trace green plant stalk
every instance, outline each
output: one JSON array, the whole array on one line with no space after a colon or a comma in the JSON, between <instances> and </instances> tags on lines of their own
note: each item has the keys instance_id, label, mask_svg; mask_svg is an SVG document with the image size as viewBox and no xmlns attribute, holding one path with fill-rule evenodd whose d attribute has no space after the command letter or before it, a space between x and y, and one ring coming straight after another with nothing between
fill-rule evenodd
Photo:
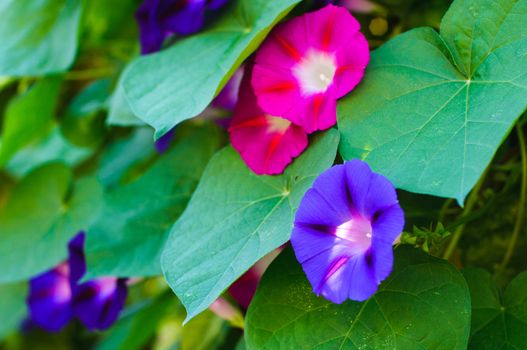
<instances>
[{"instance_id":1,"label":"green plant stalk","mask_svg":"<svg viewBox=\"0 0 527 350\"><path fill-rule=\"evenodd\" d=\"M469 196L465 207L461 215L462 218L468 216L477 202L478 195L485 179L487 171L485 171L476 185ZM450 241L448 246L443 255L443 259L448 260L450 259L463 233L466 224L461 224L463 225L458 226L453 235Z\"/></svg>"},{"instance_id":2,"label":"green plant stalk","mask_svg":"<svg viewBox=\"0 0 527 350\"><path fill-rule=\"evenodd\" d=\"M448 210L450 207L450 206L454 201L454 199L450 198L446 200L440 210L438 221L440 223L444 223L445 218Z\"/></svg>"},{"instance_id":3,"label":"green plant stalk","mask_svg":"<svg viewBox=\"0 0 527 350\"><path fill-rule=\"evenodd\" d=\"M516 127L520 148L522 164L522 168L521 191L518 211L512 236L509 242L506 253L500 266L497 272L498 274L504 271L513 256L516 244L518 240L524 221L527 192L527 152L524 135L520 123Z\"/></svg>"},{"instance_id":4,"label":"green plant stalk","mask_svg":"<svg viewBox=\"0 0 527 350\"><path fill-rule=\"evenodd\" d=\"M94 79L105 78L113 75L116 70L112 67L108 67L106 68L95 68L86 70L72 71L66 73L64 80L89 80Z\"/></svg>"}]
</instances>

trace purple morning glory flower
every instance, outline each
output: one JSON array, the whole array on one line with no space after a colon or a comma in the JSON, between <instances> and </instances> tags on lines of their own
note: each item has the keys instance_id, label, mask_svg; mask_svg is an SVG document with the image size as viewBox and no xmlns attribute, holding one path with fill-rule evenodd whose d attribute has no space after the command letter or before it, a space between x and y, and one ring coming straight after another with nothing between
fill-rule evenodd
<instances>
[{"instance_id":1,"label":"purple morning glory flower","mask_svg":"<svg viewBox=\"0 0 527 350\"><path fill-rule=\"evenodd\" d=\"M378 6L374 3L369 0L315 0L315 4L319 6L325 6L329 4L339 5L346 8L351 11L361 13L368 13L374 11Z\"/></svg>"},{"instance_id":2,"label":"purple morning glory flower","mask_svg":"<svg viewBox=\"0 0 527 350\"><path fill-rule=\"evenodd\" d=\"M82 231L70 240L68 247L68 263L70 267L70 280L73 286L82 278L86 271L86 266L84 253L84 249L85 233Z\"/></svg>"},{"instance_id":3,"label":"purple morning glory flower","mask_svg":"<svg viewBox=\"0 0 527 350\"><path fill-rule=\"evenodd\" d=\"M51 332L56 332L61 330L72 319L73 315L70 305L72 294L70 286L69 273L69 267L67 263L62 263L56 267L34 278L30 282L30 289L27 301L31 316L32 321L41 327Z\"/></svg>"},{"instance_id":4,"label":"purple morning glory flower","mask_svg":"<svg viewBox=\"0 0 527 350\"><path fill-rule=\"evenodd\" d=\"M335 166L322 173L307 192L302 200L296 215L291 241L294 251L316 294L321 295L335 303L341 303L348 299L364 301L375 293L380 283L391 273L393 262L393 253L392 246L404 228L404 214L398 203L397 194L392 184L384 176L372 172L366 163L358 160L353 160L341 165Z\"/></svg>"},{"instance_id":5,"label":"purple morning glory flower","mask_svg":"<svg viewBox=\"0 0 527 350\"><path fill-rule=\"evenodd\" d=\"M124 306L127 295L127 291L126 280L112 277L108 277L96 279L82 283L77 283L86 271L86 264L83 250L84 246L85 235L82 231L69 243L69 262L70 266L73 296L72 297L72 304L73 312L89 330L104 330L113 324L117 319Z\"/></svg>"},{"instance_id":6,"label":"purple morning glory flower","mask_svg":"<svg viewBox=\"0 0 527 350\"><path fill-rule=\"evenodd\" d=\"M83 251L85 234L81 232L70 241L68 246L69 252L68 260L55 268L34 278L30 282L30 290L28 298L28 303L31 319L36 324L46 330L54 332L62 329L73 317L77 317L90 330L103 330L109 327L117 318L124 306L127 295L127 289L125 280L111 277L97 279L83 283L78 283L87 270Z\"/></svg>"},{"instance_id":7,"label":"purple morning glory flower","mask_svg":"<svg viewBox=\"0 0 527 350\"><path fill-rule=\"evenodd\" d=\"M106 277L86 282L76 286L73 297L73 309L74 313L89 330L103 330L109 328L117 319L121 311L124 307L127 295L127 287L125 279Z\"/></svg>"},{"instance_id":8,"label":"purple morning glory flower","mask_svg":"<svg viewBox=\"0 0 527 350\"><path fill-rule=\"evenodd\" d=\"M216 10L226 4L229 0L145 0L136 13L136 18L140 29L141 53L146 54L160 50L165 39L172 34L186 35L194 33L200 30L204 26L205 13L207 9Z\"/></svg>"}]
</instances>

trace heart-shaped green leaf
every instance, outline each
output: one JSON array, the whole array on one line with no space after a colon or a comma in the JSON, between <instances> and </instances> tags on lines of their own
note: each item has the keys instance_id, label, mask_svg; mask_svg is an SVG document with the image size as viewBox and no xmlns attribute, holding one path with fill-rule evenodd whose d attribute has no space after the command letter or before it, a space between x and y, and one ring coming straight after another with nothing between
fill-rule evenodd
<instances>
[{"instance_id":1,"label":"heart-shaped green leaf","mask_svg":"<svg viewBox=\"0 0 527 350\"><path fill-rule=\"evenodd\" d=\"M212 159L206 169L201 181L186 210L173 227L162 256L162 267L167 281L187 309L187 320L204 310L230 285L259 259L288 240L292 229L294 213L303 195L318 175L333 164L339 139L337 130L330 130L316 138L307 151L290 165L282 176L259 176L254 174L243 162L238 154L230 146L217 153Z\"/></svg>"},{"instance_id":2,"label":"heart-shaped green leaf","mask_svg":"<svg viewBox=\"0 0 527 350\"><path fill-rule=\"evenodd\" d=\"M470 342L468 348L473 350L484 349L527 349L527 339L525 335L527 331L527 272L523 272L512 281L502 296L490 274L485 270L472 268L462 270L470 290L472 302L472 321Z\"/></svg>"},{"instance_id":3,"label":"heart-shaped green leaf","mask_svg":"<svg viewBox=\"0 0 527 350\"><path fill-rule=\"evenodd\" d=\"M81 0L34 0L28 1L6 0L0 0L0 76L35 76L64 71L72 64L77 50L78 30L81 14Z\"/></svg>"},{"instance_id":4,"label":"heart-shaped green leaf","mask_svg":"<svg viewBox=\"0 0 527 350\"><path fill-rule=\"evenodd\" d=\"M180 122L198 115L206 108L217 92L227 81L237 68L258 46L275 23L279 21L299 0L233 0L233 9L226 10L226 16L206 32L180 41L168 49L156 54L146 56L135 61L129 68L124 78L124 88L127 99L132 109L137 116L155 128L157 137L167 132Z\"/></svg>"},{"instance_id":5,"label":"heart-shaped green leaf","mask_svg":"<svg viewBox=\"0 0 527 350\"><path fill-rule=\"evenodd\" d=\"M397 187L415 192L455 198L461 203L482 173L511 127L527 106L527 11L527 0L456 0L444 17L439 34L430 28L420 28L400 35L374 52L364 80L357 90L339 104L338 112L339 126L343 140L340 151L345 159L363 158L376 170L391 179Z\"/></svg>"},{"instance_id":6,"label":"heart-shaped green leaf","mask_svg":"<svg viewBox=\"0 0 527 350\"><path fill-rule=\"evenodd\" d=\"M7 282L24 280L56 265L67 256L67 243L76 233L87 228L93 215L97 213L100 201L101 193L100 187L96 180L91 178L82 179L73 183L71 170L61 163L50 163L31 172L20 182L10 194L6 204L0 212L0 264L0 282Z\"/></svg>"},{"instance_id":7,"label":"heart-shaped green leaf","mask_svg":"<svg viewBox=\"0 0 527 350\"><path fill-rule=\"evenodd\" d=\"M337 305L315 295L291 248L284 251L264 274L246 317L246 342L248 350L263 349L324 349L405 350L415 349L466 350L470 325L470 294L462 275L450 264L409 246L402 246L396 249L394 270L388 279L382 283L375 295L363 303L350 301Z\"/></svg>"},{"instance_id":8,"label":"heart-shaped green leaf","mask_svg":"<svg viewBox=\"0 0 527 350\"><path fill-rule=\"evenodd\" d=\"M146 276L161 274L160 261L161 251L168 235L170 228L185 208L210 158L219 145L219 134L216 128L209 126L183 130L177 129L176 134L186 134L141 177L132 183L117 187L104 196L102 209L90 228L86 245L86 255L89 277L104 276Z\"/></svg>"}]
</instances>

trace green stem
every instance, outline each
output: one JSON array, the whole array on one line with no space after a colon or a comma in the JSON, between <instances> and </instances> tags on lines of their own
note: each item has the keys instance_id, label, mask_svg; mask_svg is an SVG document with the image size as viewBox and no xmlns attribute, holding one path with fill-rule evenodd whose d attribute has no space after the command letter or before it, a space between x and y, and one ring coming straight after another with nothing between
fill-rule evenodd
<instances>
[{"instance_id":1,"label":"green stem","mask_svg":"<svg viewBox=\"0 0 527 350\"><path fill-rule=\"evenodd\" d=\"M454 199L450 198L446 200L440 210L439 215L438 222L443 224L448 210L450 206L454 201Z\"/></svg>"},{"instance_id":2,"label":"green stem","mask_svg":"<svg viewBox=\"0 0 527 350\"><path fill-rule=\"evenodd\" d=\"M486 170L476 185L469 196L466 205L463 210L461 217L465 217L469 215L477 202L479 193L485 178ZM465 223L456 228L447 248L444 253L443 257L445 260L449 260L454 252L461 237L465 227Z\"/></svg>"},{"instance_id":3,"label":"green stem","mask_svg":"<svg viewBox=\"0 0 527 350\"><path fill-rule=\"evenodd\" d=\"M518 211L514 228L506 253L500 266L497 272L498 275L505 270L511 259L514 253L515 247L519 237L524 221L527 192L527 153L525 141L521 126L519 124L516 126L520 149L522 165L522 170L521 191Z\"/></svg>"},{"instance_id":4,"label":"green stem","mask_svg":"<svg viewBox=\"0 0 527 350\"><path fill-rule=\"evenodd\" d=\"M70 71L65 74L65 80L88 80L102 78L107 77L113 75L115 69L112 67L108 67L106 68L96 68L87 70L75 71Z\"/></svg>"}]
</instances>

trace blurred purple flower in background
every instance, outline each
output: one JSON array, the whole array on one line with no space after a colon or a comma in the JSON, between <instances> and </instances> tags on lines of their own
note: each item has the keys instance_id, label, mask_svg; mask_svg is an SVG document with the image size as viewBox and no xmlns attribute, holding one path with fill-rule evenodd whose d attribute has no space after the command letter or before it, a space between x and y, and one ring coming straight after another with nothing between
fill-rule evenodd
<instances>
[{"instance_id":1,"label":"blurred purple flower in background","mask_svg":"<svg viewBox=\"0 0 527 350\"><path fill-rule=\"evenodd\" d=\"M68 260L53 269L33 278L30 282L30 289L27 301L31 320L43 329L53 332L60 331L72 318L77 317L89 330L104 330L113 324L124 306L127 295L126 280L110 277L102 278L82 283L78 283L86 271L86 266L83 249L85 236L84 232L80 232L70 242L68 246L69 250Z\"/></svg>"},{"instance_id":2,"label":"blurred purple flower in background","mask_svg":"<svg viewBox=\"0 0 527 350\"><path fill-rule=\"evenodd\" d=\"M230 79L220 92L212 102L212 107L220 108L231 111L234 109L238 100L238 95L240 87L244 73L244 66L240 66L234 73Z\"/></svg>"},{"instance_id":3,"label":"blurred purple flower in background","mask_svg":"<svg viewBox=\"0 0 527 350\"><path fill-rule=\"evenodd\" d=\"M264 272L256 267L253 267L244 274L234 283L230 286L228 290L231 295L237 302L241 306L246 309L248 308L253 297L256 291L258 285L263 273Z\"/></svg>"},{"instance_id":4,"label":"blurred purple flower in background","mask_svg":"<svg viewBox=\"0 0 527 350\"><path fill-rule=\"evenodd\" d=\"M368 13L380 8L378 5L368 0L315 0L315 4L320 6L324 6L330 4L338 5L346 8L353 12L362 13Z\"/></svg>"},{"instance_id":5,"label":"blurred purple flower in background","mask_svg":"<svg viewBox=\"0 0 527 350\"><path fill-rule=\"evenodd\" d=\"M73 313L70 306L72 295L69 277L69 264L63 263L53 269L34 278L30 282L30 292L27 301L33 323L34 323L51 332L56 332L62 329L73 317Z\"/></svg>"},{"instance_id":6,"label":"blurred purple flower in background","mask_svg":"<svg viewBox=\"0 0 527 350\"><path fill-rule=\"evenodd\" d=\"M154 145L156 150L159 154L165 153L169 148L172 141L174 137L174 129L171 129L164 135L157 140L156 140Z\"/></svg>"},{"instance_id":7,"label":"blurred purple flower in background","mask_svg":"<svg viewBox=\"0 0 527 350\"><path fill-rule=\"evenodd\" d=\"M91 330L103 330L109 328L117 319L121 310L123 309L127 295L127 288L125 280L111 277L105 277L80 284L74 289L73 302L72 304L74 313L87 328Z\"/></svg>"},{"instance_id":8,"label":"blurred purple flower in background","mask_svg":"<svg viewBox=\"0 0 527 350\"><path fill-rule=\"evenodd\" d=\"M139 25L140 32L141 50L142 54L147 54L160 50L165 39L172 34L187 35L197 32L203 27L204 23L206 10L216 10L220 8L228 2L228 0L145 0L136 13L136 18Z\"/></svg>"},{"instance_id":9,"label":"blurred purple flower in background","mask_svg":"<svg viewBox=\"0 0 527 350\"><path fill-rule=\"evenodd\" d=\"M379 285L391 272L393 264L393 253L392 246L402 232L404 225L404 214L398 203L396 191L388 179L379 174L373 173L365 162L354 160L331 168L319 176L302 200L296 215L294 229L290 239L297 258L302 265L315 294L320 295L335 303L341 303L348 299L360 301L366 300L375 293Z\"/></svg>"}]
</instances>

